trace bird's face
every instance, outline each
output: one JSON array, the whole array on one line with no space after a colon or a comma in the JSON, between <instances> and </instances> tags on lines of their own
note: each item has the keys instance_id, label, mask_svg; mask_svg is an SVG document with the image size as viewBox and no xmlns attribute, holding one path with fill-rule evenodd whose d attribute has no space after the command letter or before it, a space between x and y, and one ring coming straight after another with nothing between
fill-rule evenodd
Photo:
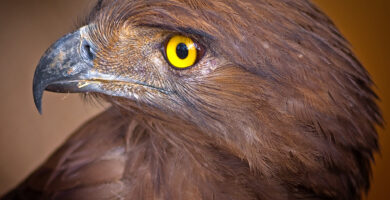
<instances>
[{"instance_id":1,"label":"bird's face","mask_svg":"<svg viewBox=\"0 0 390 200\"><path fill-rule=\"evenodd\" d=\"M129 108L129 106L149 106L153 108L175 113L176 109L181 109L173 104L179 104L183 105L186 99L181 99L184 97L189 97L188 90L196 87L218 67L222 65L224 61L216 56L206 48L205 41L200 37L186 33L154 27L144 26L136 26L130 23L128 24L123 24L112 31L109 35L105 36L103 31L93 28L88 28L87 34L95 35L87 42L100 47L95 50L86 50L92 52L96 51L91 69L93 73L99 74L103 77L93 77L78 83L78 87L82 87L96 85L104 98L120 106ZM101 37L106 37L107 41L105 44L98 43Z\"/></svg>"},{"instance_id":2,"label":"bird's face","mask_svg":"<svg viewBox=\"0 0 390 200\"><path fill-rule=\"evenodd\" d=\"M191 23L173 26L172 24L146 23L136 23L133 15L125 19L106 18L110 11L118 9L114 3L108 7L99 11L87 24L76 31L67 35L55 43L45 54L37 68L34 80L35 101L39 109L42 95L44 89L56 92L79 92L91 94L102 98L125 109L146 114L157 116L161 113L165 116L172 116L175 120L179 120L197 125L202 124L205 129L211 130L206 124L228 127L222 124L230 124L241 121L253 111L261 102L259 92L263 86L260 79L229 60L217 47L219 41L213 36L198 27L193 27ZM116 23L111 24L110 19Z\"/></svg>"}]
</instances>

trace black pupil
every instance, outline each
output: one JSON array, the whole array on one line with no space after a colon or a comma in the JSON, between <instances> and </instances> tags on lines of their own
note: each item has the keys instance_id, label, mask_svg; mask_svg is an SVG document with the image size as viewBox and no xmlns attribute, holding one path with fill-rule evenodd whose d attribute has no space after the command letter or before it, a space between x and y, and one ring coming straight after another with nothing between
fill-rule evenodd
<instances>
[{"instance_id":1,"label":"black pupil","mask_svg":"<svg viewBox=\"0 0 390 200\"><path fill-rule=\"evenodd\" d=\"M188 49L186 44L182 43L181 43L177 45L176 52L177 56L181 59L185 59L188 55Z\"/></svg>"}]
</instances>

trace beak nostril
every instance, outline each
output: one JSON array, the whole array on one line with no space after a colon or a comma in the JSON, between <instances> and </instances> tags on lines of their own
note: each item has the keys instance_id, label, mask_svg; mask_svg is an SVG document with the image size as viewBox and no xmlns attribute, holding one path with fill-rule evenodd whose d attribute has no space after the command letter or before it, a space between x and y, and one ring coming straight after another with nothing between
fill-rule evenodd
<instances>
[{"instance_id":1,"label":"beak nostril","mask_svg":"<svg viewBox=\"0 0 390 200\"><path fill-rule=\"evenodd\" d=\"M96 56L96 54L92 46L93 45L90 45L87 41L83 41L82 45L81 54L82 52L82 57L88 62L90 62L94 60Z\"/></svg>"},{"instance_id":2,"label":"beak nostril","mask_svg":"<svg viewBox=\"0 0 390 200\"><path fill-rule=\"evenodd\" d=\"M94 55L92 52L91 46L88 44L84 46L85 49L87 53L89 59L92 60L93 60L95 56Z\"/></svg>"},{"instance_id":3,"label":"beak nostril","mask_svg":"<svg viewBox=\"0 0 390 200\"><path fill-rule=\"evenodd\" d=\"M94 56L91 50L91 46L90 45L86 45L85 47L87 51L88 57L89 59L93 60L94 58Z\"/></svg>"}]
</instances>

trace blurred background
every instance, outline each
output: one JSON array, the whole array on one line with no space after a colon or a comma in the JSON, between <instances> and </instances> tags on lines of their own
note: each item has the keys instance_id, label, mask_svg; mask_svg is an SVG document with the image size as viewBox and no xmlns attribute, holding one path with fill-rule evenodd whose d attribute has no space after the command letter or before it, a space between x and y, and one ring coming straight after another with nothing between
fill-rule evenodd
<instances>
[{"instance_id":1,"label":"blurred background","mask_svg":"<svg viewBox=\"0 0 390 200\"><path fill-rule=\"evenodd\" d=\"M39 115L34 106L32 95L32 80L35 67L44 51L55 41L63 35L76 28L76 23L84 18L94 4L96 0L0 0L0 144L0 195L13 187L22 180L45 160L66 138L72 132L89 118L104 109L105 105L92 105L84 103L78 95L44 93L43 108L44 115ZM328 14L352 45L355 53L370 73L376 84L375 89L381 98L380 105L384 113L385 121L390 122L390 69L390 0L344 0L340 1L320 0L313 0L319 7ZM390 191L388 187L390 180L390 129L386 130L379 129L382 154L376 156L372 186L367 198L369 200L385 200L390 199Z\"/></svg>"}]
</instances>

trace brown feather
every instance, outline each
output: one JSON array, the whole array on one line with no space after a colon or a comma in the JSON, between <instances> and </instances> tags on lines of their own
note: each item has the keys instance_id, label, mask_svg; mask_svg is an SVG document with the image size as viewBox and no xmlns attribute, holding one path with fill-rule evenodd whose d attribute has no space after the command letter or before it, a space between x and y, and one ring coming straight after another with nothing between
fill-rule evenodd
<instances>
[{"instance_id":1,"label":"brown feather","mask_svg":"<svg viewBox=\"0 0 390 200\"><path fill-rule=\"evenodd\" d=\"M97 70L150 82L156 86L174 91L170 94L159 94L141 87L128 88L118 83L107 84L107 89L115 91L125 91L132 94L136 91L139 97L130 99L94 94L112 103L114 107L89 122L73 135L52 157L17 189L4 199L117 199L320 199L361 199L362 191L368 189L373 153L378 151L378 140L375 126L382 123L382 118L375 101L377 97L371 89L372 83L370 77L351 51L348 43L329 19L308 0L167 0L131 1L125 0L109 1L103 0L97 5L89 18L88 24L96 24L90 29L91 37L100 49L95 64ZM153 58L161 58L159 50L155 47L171 34L183 34L195 38L207 48L206 56L190 70L176 71L166 64L158 65L152 63Z\"/></svg>"}]
</instances>

